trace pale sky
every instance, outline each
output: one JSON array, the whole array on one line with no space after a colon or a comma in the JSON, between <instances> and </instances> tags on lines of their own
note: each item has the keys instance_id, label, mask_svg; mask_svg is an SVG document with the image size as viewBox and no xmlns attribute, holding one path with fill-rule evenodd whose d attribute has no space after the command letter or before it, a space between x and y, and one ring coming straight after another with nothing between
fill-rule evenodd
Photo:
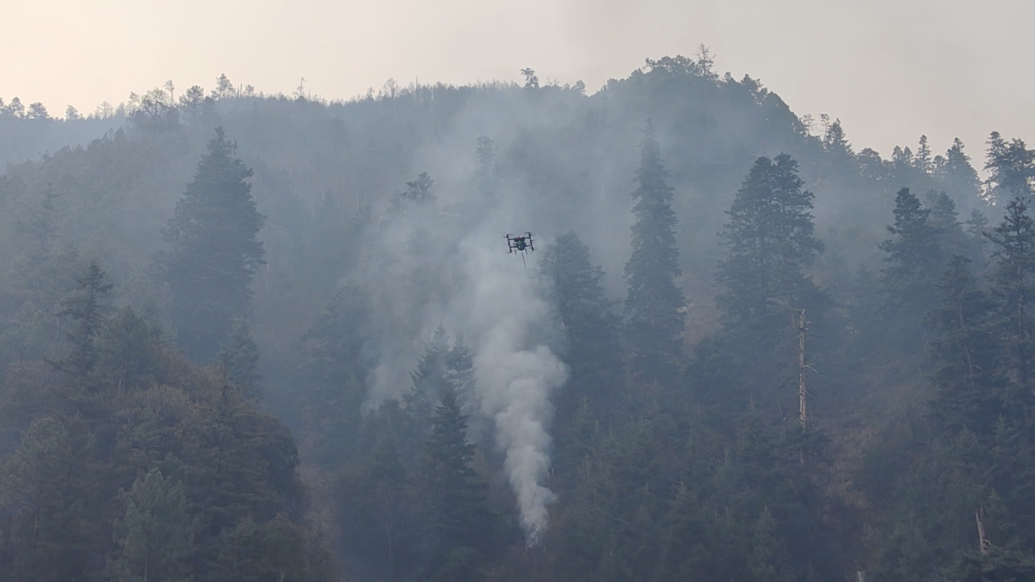
<instances>
[{"instance_id":1,"label":"pale sky","mask_svg":"<svg viewBox=\"0 0 1035 582\"><path fill-rule=\"evenodd\" d=\"M197 83L210 90L220 72L237 84L251 84L261 91L290 93L305 76L307 91L328 99L352 97L393 77L403 86L412 81L463 83L492 79L520 81L519 68L534 67L540 78L572 83L581 78L593 92L608 78L624 78L647 57L695 53L701 42L712 48L719 73L749 74L783 97L798 115L826 113L841 119L856 150L871 146L887 156L895 143L914 147L919 135L926 132L936 153L944 152L955 135L961 137L978 160L991 129L1035 143L1035 118L1030 114L1031 64L1035 38L1030 32L1035 3L1012 0L781 0L520 0L359 1L345 0L183 0L165 3L142 0L0 0L0 38L4 39L5 56L0 61L0 97L42 102L57 116L71 103L86 114L104 100L117 105L132 91L140 93L173 79L178 91Z\"/></svg>"}]
</instances>

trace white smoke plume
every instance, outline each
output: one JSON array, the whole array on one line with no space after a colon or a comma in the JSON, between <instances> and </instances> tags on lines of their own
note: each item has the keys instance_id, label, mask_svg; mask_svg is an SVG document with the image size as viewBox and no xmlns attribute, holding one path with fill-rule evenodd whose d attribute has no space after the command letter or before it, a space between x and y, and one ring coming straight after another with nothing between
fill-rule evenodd
<instances>
[{"instance_id":1,"label":"white smoke plume","mask_svg":"<svg viewBox=\"0 0 1035 582\"><path fill-rule=\"evenodd\" d=\"M496 236L495 230L474 236L464 245L467 270L472 293L466 298L469 315L468 327L477 334L474 356L476 397L480 413L495 424L495 442L505 455L504 467L516 497L527 541L531 545L536 544L548 525L548 505L557 499L546 485L550 467L551 438L548 429L553 412L550 395L567 380L568 368L547 345L556 324L553 308L542 298L531 269L522 268L520 258L507 254L502 232Z\"/></svg>"},{"instance_id":2,"label":"white smoke plume","mask_svg":"<svg viewBox=\"0 0 1035 582\"><path fill-rule=\"evenodd\" d=\"M440 324L453 333L462 333L473 351L474 391L464 408L470 416L469 437L475 442L495 444L504 455L503 469L513 490L528 543L536 544L548 525L548 506L557 499L548 486L552 441L549 430L553 415L552 394L567 381L568 368L550 347L558 337L562 326L539 281L535 252L526 255L527 269L519 256L508 254L505 233L518 234L543 226L543 236L554 230L544 224L550 220L529 208L523 191L513 184L503 185L494 194L465 196L463 186L450 188L447 178L445 187L433 191L442 197L438 206L403 216L386 217L368 242L369 259L363 267L363 276L377 286L370 315L379 334L379 366L372 376L366 406L371 410L386 398L399 398L408 388L410 371L421 353L420 337L429 337ZM536 247L543 249L549 237L536 236ZM465 168L457 175L471 175L475 169Z\"/></svg>"}]
</instances>

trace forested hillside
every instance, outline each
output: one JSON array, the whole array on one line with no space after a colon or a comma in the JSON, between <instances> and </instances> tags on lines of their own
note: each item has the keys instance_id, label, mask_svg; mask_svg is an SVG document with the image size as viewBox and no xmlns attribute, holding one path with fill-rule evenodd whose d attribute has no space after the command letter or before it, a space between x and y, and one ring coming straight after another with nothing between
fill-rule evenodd
<instances>
[{"instance_id":1,"label":"forested hillside","mask_svg":"<svg viewBox=\"0 0 1035 582\"><path fill-rule=\"evenodd\" d=\"M212 90L157 88L85 117L73 110L53 119L42 104L0 103L0 364L0 569L14 580L496 581L517 580L977 581L1035 579L1035 226L1028 206L1035 181L1035 150L994 131L986 144L918 144L896 148L889 159L853 144L837 119L801 117L757 80L718 75L705 51L698 59L663 57L589 95L583 86L543 84L526 68L524 84L386 86L361 98L332 103L306 94L266 96L221 77ZM506 236L533 235L534 249L509 249Z\"/></svg>"}]
</instances>

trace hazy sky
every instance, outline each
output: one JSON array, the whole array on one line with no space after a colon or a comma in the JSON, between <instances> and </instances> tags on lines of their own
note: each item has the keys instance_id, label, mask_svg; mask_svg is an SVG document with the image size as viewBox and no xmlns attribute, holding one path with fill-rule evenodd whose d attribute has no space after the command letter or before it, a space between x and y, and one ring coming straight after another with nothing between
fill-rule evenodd
<instances>
[{"instance_id":1,"label":"hazy sky","mask_svg":"<svg viewBox=\"0 0 1035 582\"><path fill-rule=\"evenodd\" d=\"M870 146L886 155L894 144L914 145L921 132L928 134L936 151L943 151L956 134L965 140L971 154L979 158L987 132L997 128L1007 136L1035 139L1035 122L1028 106L1032 84L1029 57L1035 45L1030 29L1035 3L1007 0L852 0L521 0L356 1L346 0L180 0L169 4L136 0L37 0L31 3L6 0L0 25L7 51L0 61L0 97L42 102L60 116L68 103L87 113L103 101L122 102L131 91L143 92L172 79L179 90L196 83L211 89L215 77L225 72L234 83L252 84L261 91L290 93L305 76L307 90L327 99L353 96L393 78L404 85L411 81L462 83L489 79L520 80L519 68L533 67L541 78L569 82L581 79L594 91L609 77L623 77L649 57L694 53L701 42L712 48L719 72L748 73L781 95L798 115L826 113L841 119L856 150Z\"/></svg>"}]
</instances>

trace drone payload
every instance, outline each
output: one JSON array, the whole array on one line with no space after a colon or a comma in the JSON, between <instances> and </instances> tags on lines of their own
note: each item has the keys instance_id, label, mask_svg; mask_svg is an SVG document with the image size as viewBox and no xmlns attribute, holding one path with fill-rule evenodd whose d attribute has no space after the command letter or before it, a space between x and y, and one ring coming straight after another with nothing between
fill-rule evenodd
<instances>
[{"instance_id":1,"label":"drone payload","mask_svg":"<svg viewBox=\"0 0 1035 582\"><path fill-rule=\"evenodd\" d=\"M532 235L529 231L525 235L513 236L507 234L506 237L508 244L508 253L521 254L523 263L527 269L524 256L526 252L535 251L534 247Z\"/></svg>"}]
</instances>

